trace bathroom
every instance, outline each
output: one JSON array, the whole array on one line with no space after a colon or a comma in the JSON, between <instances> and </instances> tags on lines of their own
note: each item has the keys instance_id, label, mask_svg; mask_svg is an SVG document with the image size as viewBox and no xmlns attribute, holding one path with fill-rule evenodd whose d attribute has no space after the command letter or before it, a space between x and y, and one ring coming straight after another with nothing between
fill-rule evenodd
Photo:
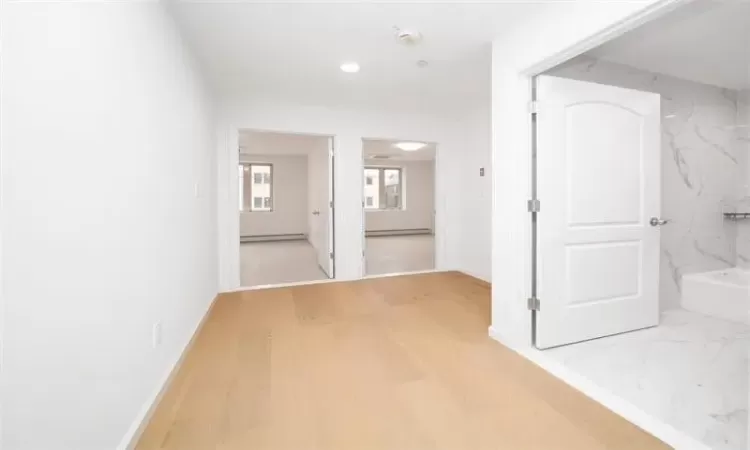
<instances>
[{"instance_id":1,"label":"bathroom","mask_svg":"<svg viewBox=\"0 0 750 450\"><path fill-rule=\"evenodd\" d=\"M667 435L677 433L699 448L730 450L748 449L748 346L750 339L750 123L750 5L730 2L697 2L549 70L546 75L659 94L661 106L661 195L659 282L659 321L656 327L544 350L544 354L633 406L643 422Z\"/></svg>"}]
</instances>

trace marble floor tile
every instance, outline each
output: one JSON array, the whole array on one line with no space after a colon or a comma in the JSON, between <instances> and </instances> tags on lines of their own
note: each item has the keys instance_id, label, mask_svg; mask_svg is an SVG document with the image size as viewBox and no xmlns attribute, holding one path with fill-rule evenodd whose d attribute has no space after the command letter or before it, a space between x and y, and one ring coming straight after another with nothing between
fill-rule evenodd
<instances>
[{"instance_id":1,"label":"marble floor tile","mask_svg":"<svg viewBox=\"0 0 750 450\"><path fill-rule=\"evenodd\" d=\"M683 310L671 310L662 313L661 326L547 350L543 353L599 386L622 398L647 413L718 450L746 450L748 415L748 350L750 342L750 326L726 321Z\"/></svg>"}]
</instances>

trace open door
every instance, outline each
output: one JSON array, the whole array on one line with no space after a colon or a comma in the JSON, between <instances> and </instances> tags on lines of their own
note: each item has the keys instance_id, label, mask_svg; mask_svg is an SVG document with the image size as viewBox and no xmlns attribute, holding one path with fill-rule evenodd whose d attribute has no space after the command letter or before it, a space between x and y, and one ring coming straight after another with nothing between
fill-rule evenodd
<instances>
[{"instance_id":1,"label":"open door","mask_svg":"<svg viewBox=\"0 0 750 450\"><path fill-rule=\"evenodd\" d=\"M309 221L309 240L316 252L318 265L329 278L334 278L333 239L333 157L333 137L327 140L326 148L319 148L309 154L309 163L308 181L309 185L308 200L308 207L310 212Z\"/></svg>"},{"instance_id":2,"label":"open door","mask_svg":"<svg viewBox=\"0 0 750 450\"><path fill-rule=\"evenodd\" d=\"M324 196L321 200L321 216L323 219L322 229L325 252L318 252L319 264L323 269L330 279L335 277L334 268L334 155L335 137L328 137L328 151L326 152L324 164L324 178L326 187Z\"/></svg>"},{"instance_id":3,"label":"open door","mask_svg":"<svg viewBox=\"0 0 750 450\"><path fill-rule=\"evenodd\" d=\"M660 96L656 94L548 76L538 76L537 81L536 151L537 155L537 192L540 208L537 218L537 306L535 328L535 345L539 348L547 348L658 325L659 315L658 285L660 252L660 175Z\"/></svg>"}]
</instances>

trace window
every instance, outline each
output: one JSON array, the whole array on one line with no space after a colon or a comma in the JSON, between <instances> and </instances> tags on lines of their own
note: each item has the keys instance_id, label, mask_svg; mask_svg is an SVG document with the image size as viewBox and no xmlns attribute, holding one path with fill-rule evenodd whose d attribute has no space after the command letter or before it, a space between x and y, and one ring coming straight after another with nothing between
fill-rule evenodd
<instances>
[{"instance_id":1,"label":"window","mask_svg":"<svg viewBox=\"0 0 750 450\"><path fill-rule=\"evenodd\" d=\"M270 166L266 166L269 168L267 172L258 170L253 172L253 184L270 184ZM257 165L251 165L251 167L257 167Z\"/></svg>"},{"instance_id":2,"label":"window","mask_svg":"<svg viewBox=\"0 0 750 450\"><path fill-rule=\"evenodd\" d=\"M403 184L401 168L382 168L366 167L364 172L365 178L364 194L365 200L365 208L382 210L387 209L402 209L403 205L402 198Z\"/></svg>"},{"instance_id":3,"label":"window","mask_svg":"<svg viewBox=\"0 0 750 450\"><path fill-rule=\"evenodd\" d=\"M244 163L239 163L239 208L241 212L267 212L272 211L272 165L268 164Z\"/></svg>"}]
</instances>

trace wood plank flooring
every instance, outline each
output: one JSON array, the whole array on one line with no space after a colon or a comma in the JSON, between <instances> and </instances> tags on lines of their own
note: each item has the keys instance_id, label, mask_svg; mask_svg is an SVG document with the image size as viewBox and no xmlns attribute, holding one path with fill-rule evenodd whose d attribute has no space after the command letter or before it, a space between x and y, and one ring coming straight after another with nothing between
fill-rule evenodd
<instances>
[{"instance_id":1,"label":"wood plank flooring","mask_svg":"<svg viewBox=\"0 0 750 450\"><path fill-rule=\"evenodd\" d=\"M486 336L490 314L490 289L485 283L459 273L438 273L227 294L219 298L197 339L136 447L140 450L245 449L292 450L461 450L666 449L666 445Z\"/></svg>"}]
</instances>

